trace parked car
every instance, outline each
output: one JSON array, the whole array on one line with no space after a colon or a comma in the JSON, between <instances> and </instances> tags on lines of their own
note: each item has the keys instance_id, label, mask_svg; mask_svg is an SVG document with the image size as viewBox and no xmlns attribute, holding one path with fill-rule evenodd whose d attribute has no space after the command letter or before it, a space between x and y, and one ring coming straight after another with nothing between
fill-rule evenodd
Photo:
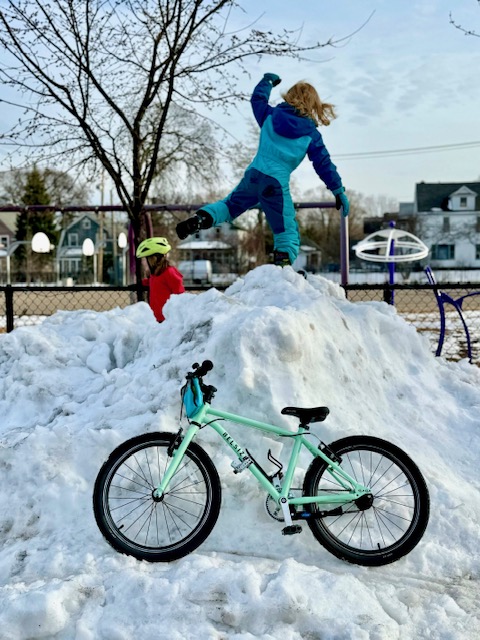
<instances>
[{"instance_id":1,"label":"parked car","mask_svg":"<svg viewBox=\"0 0 480 640\"><path fill-rule=\"evenodd\" d=\"M211 284L212 280L212 263L208 260L192 260L188 261L181 261L178 265L178 270L182 273L185 284Z\"/></svg>"}]
</instances>

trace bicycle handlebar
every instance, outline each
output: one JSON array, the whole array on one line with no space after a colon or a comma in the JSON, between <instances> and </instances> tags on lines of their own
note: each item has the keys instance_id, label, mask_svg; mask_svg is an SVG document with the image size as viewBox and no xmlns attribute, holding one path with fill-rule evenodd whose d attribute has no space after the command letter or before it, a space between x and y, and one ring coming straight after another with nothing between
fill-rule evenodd
<instances>
[{"instance_id":1,"label":"bicycle handlebar","mask_svg":"<svg viewBox=\"0 0 480 640\"><path fill-rule=\"evenodd\" d=\"M201 365L195 362L192 366L193 370L187 374L187 378L201 378L214 368L214 364L209 360L204 360Z\"/></svg>"}]
</instances>

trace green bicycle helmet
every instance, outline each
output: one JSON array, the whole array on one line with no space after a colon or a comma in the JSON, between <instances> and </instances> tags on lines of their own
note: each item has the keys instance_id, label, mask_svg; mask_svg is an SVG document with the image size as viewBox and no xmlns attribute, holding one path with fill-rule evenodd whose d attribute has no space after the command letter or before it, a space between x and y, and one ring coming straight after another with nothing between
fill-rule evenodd
<instances>
[{"instance_id":1,"label":"green bicycle helmet","mask_svg":"<svg viewBox=\"0 0 480 640\"><path fill-rule=\"evenodd\" d=\"M141 242L137 249L136 254L137 258L145 258L157 254L165 255L172 249L166 238L162 237L151 237L153 238L148 238Z\"/></svg>"}]
</instances>

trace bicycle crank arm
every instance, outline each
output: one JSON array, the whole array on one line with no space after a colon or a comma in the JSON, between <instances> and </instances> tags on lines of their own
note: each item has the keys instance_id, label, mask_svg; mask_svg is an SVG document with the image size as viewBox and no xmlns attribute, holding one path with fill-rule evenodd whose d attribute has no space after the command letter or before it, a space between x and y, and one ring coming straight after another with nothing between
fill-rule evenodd
<instances>
[{"instance_id":1,"label":"bicycle crank arm","mask_svg":"<svg viewBox=\"0 0 480 640\"><path fill-rule=\"evenodd\" d=\"M343 515L344 512L342 507L337 507L330 510L311 512L304 511L295 513L291 515L292 521L301 520L306 520L311 519L316 520L331 516L338 516Z\"/></svg>"}]
</instances>

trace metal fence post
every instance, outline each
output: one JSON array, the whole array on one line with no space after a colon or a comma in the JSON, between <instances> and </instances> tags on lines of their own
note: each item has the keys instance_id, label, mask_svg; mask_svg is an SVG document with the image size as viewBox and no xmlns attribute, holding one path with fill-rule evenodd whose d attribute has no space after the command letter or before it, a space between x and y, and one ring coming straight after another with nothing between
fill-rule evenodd
<instances>
[{"instance_id":1,"label":"metal fence post","mask_svg":"<svg viewBox=\"0 0 480 640\"><path fill-rule=\"evenodd\" d=\"M394 305L394 289L392 284L390 283L385 283L384 290L384 294L383 301L391 305Z\"/></svg>"},{"instance_id":2,"label":"metal fence post","mask_svg":"<svg viewBox=\"0 0 480 640\"><path fill-rule=\"evenodd\" d=\"M12 285L8 284L5 288L5 297L6 319L6 331L9 332L13 331L14 327L14 319L13 296L13 289Z\"/></svg>"},{"instance_id":3,"label":"metal fence post","mask_svg":"<svg viewBox=\"0 0 480 640\"><path fill-rule=\"evenodd\" d=\"M340 228L340 246L341 268L341 282L342 286L348 285L349 279L349 240L348 217L343 215L343 207L340 212L341 213Z\"/></svg>"}]
</instances>

